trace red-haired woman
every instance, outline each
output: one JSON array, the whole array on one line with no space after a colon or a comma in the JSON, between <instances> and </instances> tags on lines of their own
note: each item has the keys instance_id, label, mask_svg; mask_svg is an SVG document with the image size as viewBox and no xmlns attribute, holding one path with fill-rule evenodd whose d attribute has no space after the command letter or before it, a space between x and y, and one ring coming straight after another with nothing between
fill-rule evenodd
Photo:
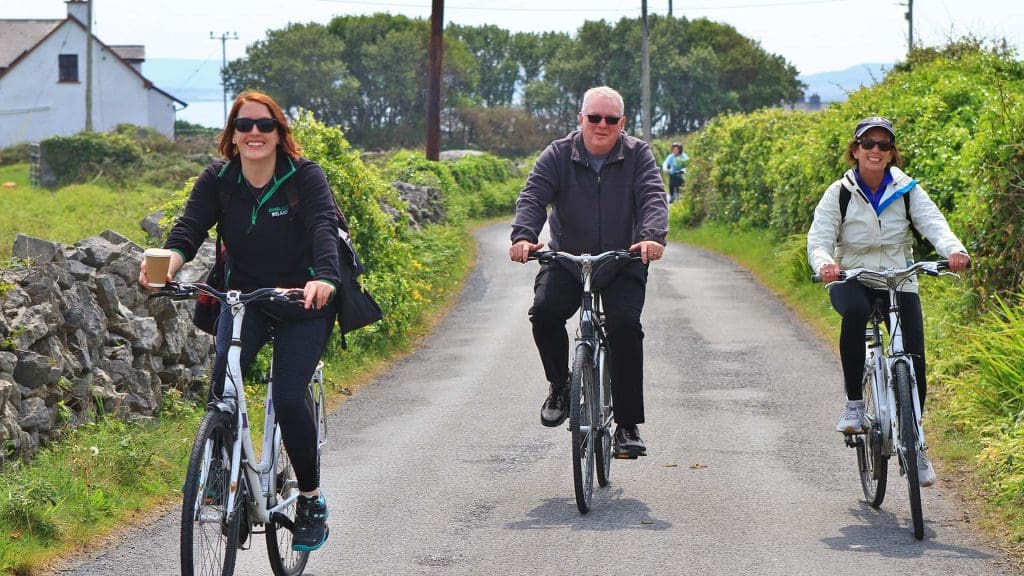
<instances>
[{"instance_id":1,"label":"red-haired woman","mask_svg":"<svg viewBox=\"0 0 1024 576\"><path fill-rule=\"evenodd\" d=\"M303 307L263 302L249 309L243 320L241 364L245 373L260 348L274 335L273 399L286 448L295 470L301 495L297 504L293 550L314 551L323 545L328 536L326 500L320 492L315 423L305 404L305 390L328 340L335 317L334 293L339 280L338 224L333 196L323 171L317 164L303 157L280 106L266 94L249 90L236 98L217 146L224 159L207 166L195 183L183 212L171 231L164 247L173 251L169 279L195 255L215 225L228 254L225 271L226 288L247 292L262 287L303 288ZM229 307L223 307L216 331L216 356L213 375L213 394L218 395L223 388L232 325ZM144 268L138 277L141 286L150 286Z\"/></svg>"}]
</instances>

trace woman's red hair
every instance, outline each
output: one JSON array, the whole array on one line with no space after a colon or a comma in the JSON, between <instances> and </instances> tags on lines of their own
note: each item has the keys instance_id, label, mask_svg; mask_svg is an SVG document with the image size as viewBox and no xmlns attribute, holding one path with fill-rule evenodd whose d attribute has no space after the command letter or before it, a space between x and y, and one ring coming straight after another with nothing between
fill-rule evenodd
<instances>
[{"instance_id":1,"label":"woman's red hair","mask_svg":"<svg viewBox=\"0 0 1024 576\"><path fill-rule=\"evenodd\" d=\"M253 90L243 92L237 96L232 106L224 128L218 139L217 149L224 158L230 161L238 157L238 150L232 139L235 132L234 123L238 116L240 107L247 102L255 102L265 105L278 124L277 129L280 140L279 146L292 160L301 157L302 149L294 139L287 120L280 106L267 94Z\"/></svg>"}]
</instances>

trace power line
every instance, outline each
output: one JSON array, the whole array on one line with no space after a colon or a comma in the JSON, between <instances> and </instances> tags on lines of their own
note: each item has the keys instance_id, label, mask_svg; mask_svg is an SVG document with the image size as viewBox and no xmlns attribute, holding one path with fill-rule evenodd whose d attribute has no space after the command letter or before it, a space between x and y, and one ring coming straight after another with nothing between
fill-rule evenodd
<instances>
[{"instance_id":1,"label":"power line","mask_svg":"<svg viewBox=\"0 0 1024 576\"><path fill-rule=\"evenodd\" d=\"M596 13L625 14L633 14L637 11L633 8L611 9L603 9L590 7L572 8L555 8L551 7L535 8L487 6L446 6L445 10L503 12L569 13L591 14ZM750 3L726 5L690 6L680 8L689 11L704 11L770 8L824 4L849 3L857 0L776 0L768 3ZM326 2L384 9L395 8L411 8L429 10L430 6L412 3L392 2L371 2L352 0L319 0Z\"/></svg>"}]
</instances>

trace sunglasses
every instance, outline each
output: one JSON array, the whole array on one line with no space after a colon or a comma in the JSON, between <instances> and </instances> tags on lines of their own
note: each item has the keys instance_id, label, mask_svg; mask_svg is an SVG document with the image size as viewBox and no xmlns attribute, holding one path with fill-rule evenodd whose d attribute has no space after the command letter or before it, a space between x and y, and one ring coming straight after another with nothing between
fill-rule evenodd
<instances>
[{"instance_id":1,"label":"sunglasses","mask_svg":"<svg viewBox=\"0 0 1024 576\"><path fill-rule=\"evenodd\" d=\"M247 133L251 131L254 126L262 133L269 133L275 131L278 124L276 119L267 117L256 119L239 117L235 119L234 124L235 130L242 133Z\"/></svg>"},{"instance_id":2,"label":"sunglasses","mask_svg":"<svg viewBox=\"0 0 1024 576\"><path fill-rule=\"evenodd\" d=\"M600 124L601 120L604 119L607 125L613 125L617 124L622 118L622 116L614 116L608 115L604 116L597 114L589 114L584 115L591 124Z\"/></svg>"},{"instance_id":3,"label":"sunglasses","mask_svg":"<svg viewBox=\"0 0 1024 576\"><path fill-rule=\"evenodd\" d=\"M863 150L871 150L877 145L880 151L887 152L894 148L894 144L889 141L876 141L869 139L862 139L857 142Z\"/></svg>"}]
</instances>

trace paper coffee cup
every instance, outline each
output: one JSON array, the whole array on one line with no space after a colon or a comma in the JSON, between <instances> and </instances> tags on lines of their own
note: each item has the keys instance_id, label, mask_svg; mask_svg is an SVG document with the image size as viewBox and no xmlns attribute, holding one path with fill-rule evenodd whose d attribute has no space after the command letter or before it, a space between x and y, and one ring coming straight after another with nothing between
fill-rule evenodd
<instances>
[{"instance_id":1,"label":"paper coffee cup","mask_svg":"<svg viewBox=\"0 0 1024 576\"><path fill-rule=\"evenodd\" d=\"M145 250L144 254L146 275L149 280L149 287L164 287L165 285L173 252L170 250L159 248L150 248Z\"/></svg>"}]
</instances>

